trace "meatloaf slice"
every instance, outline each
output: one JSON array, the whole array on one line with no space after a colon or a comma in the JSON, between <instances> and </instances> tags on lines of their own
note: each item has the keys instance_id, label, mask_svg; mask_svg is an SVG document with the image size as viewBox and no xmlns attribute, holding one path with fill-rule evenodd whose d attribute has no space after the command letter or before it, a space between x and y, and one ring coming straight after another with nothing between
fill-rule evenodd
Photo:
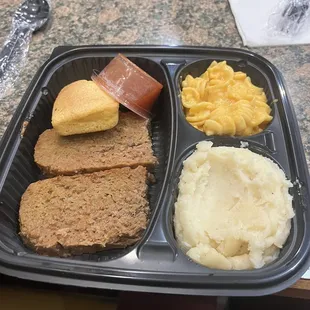
<instances>
[{"instance_id":1,"label":"meatloaf slice","mask_svg":"<svg viewBox=\"0 0 310 310\"><path fill-rule=\"evenodd\" d=\"M126 167L86 174L70 176L60 176L32 183L22 197L19 211L20 221L20 234L25 244L40 254L56 256L67 256L85 253L91 253L112 247L125 247L134 243L139 240L148 223L149 204L147 198L147 186L146 182L147 172L145 167L140 166L134 169Z\"/></svg>"},{"instance_id":2,"label":"meatloaf slice","mask_svg":"<svg viewBox=\"0 0 310 310\"><path fill-rule=\"evenodd\" d=\"M156 158L153 155L151 141L147 127L148 121L130 112L125 113L120 113L120 119L118 125L112 129L105 131L94 133L64 137L58 135L54 129L50 129L45 131L41 134L35 147L34 159L37 164L45 174L49 176L64 175L73 175L79 173L86 173L121 167L153 166L156 162Z\"/></svg>"}]
</instances>

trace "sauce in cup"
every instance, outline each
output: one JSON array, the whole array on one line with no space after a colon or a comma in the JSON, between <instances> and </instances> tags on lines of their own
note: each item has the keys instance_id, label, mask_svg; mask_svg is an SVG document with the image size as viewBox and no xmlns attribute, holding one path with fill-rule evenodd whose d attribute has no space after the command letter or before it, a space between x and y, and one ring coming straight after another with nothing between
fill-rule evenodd
<instances>
[{"instance_id":1,"label":"sauce in cup","mask_svg":"<svg viewBox=\"0 0 310 310\"><path fill-rule=\"evenodd\" d=\"M127 58L121 54L118 54L99 74L95 73L92 76L92 80L105 91L111 95L114 99L142 117L147 118L152 118L151 110L154 103L158 97L163 87L164 86L133 63Z\"/></svg>"}]
</instances>

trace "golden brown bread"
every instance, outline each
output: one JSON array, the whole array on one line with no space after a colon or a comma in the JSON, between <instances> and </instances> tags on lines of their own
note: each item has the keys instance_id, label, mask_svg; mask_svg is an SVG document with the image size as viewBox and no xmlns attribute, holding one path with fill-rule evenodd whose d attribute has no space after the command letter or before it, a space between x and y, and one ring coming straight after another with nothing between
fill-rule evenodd
<instances>
[{"instance_id":1,"label":"golden brown bread","mask_svg":"<svg viewBox=\"0 0 310 310\"><path fill-rule=\"evenodd\" d=\"M32 183L22 197L20 207L20 234L25 244L40 254L49 255L66 256L84 253L90 253L111 247L127 246L134 243L141 238L141 235L148 223L149 204L146 197L147 191L146 179L147 171L145 167L140 166L134 169L126 168L108 170L89 174L70 176L61 176Z\"/></svg>"},{"instance_id":2,"label":"golden brown bread","mask_svg":"<svg viewBox=\"0 0 310 310\"><path fill-rule=\"evenodd\" d=\"M79 80L68 85L61 90L56 99L53 107L52 118L52 124L55 130L61 135L65 136L70 135L94 132L106 130L112 128L117 125L118 121L119 107L119 103L98 87L93 81Z\"/></svg>"},{"instance_id":3,"label":"golden brown bread","mask_svg":"<svg viewBox=\"0 0 310 310\"><path fill-rule=\"evenodd\" d=\"M37 164L45 174L49 176L62 175L71 175L79 173L91 172L126 166L135 167L139 165L151 167L156 163L156 159L153 155L150 137L148 131L148 121L130 112L126 113L120 113L120 117L119 124L112 129L106 131L95 133L63 137L58 135L53 129L47 130L41 134L35 148L34 159Z\"/></svg>"}]
</instances>

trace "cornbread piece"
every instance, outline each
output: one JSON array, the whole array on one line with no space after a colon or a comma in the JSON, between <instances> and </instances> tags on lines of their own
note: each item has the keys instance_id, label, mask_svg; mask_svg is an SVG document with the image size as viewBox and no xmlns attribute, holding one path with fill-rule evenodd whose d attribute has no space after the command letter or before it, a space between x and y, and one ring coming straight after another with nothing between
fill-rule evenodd
<instances>
[{"instance_id":1,"label":"cornbread piece","mask_svg":"<svg viewBox=\"0 0 310 310\"><path fill-rule=\"evenodd\" d=\"M139 165L144 166L152 166L157 162L152 152L151 142L148 131L146 120L130 112L120 114L120 120L118 125L110 130L102 132L64 137L58 135L54 129L47 130L41 134L35 148L34 157L35 161L45 174L52 176L59 175L72 175L78 173L91 172L126 166L135 167Z\"/></svg>"},{"instance_id":2,"label":"cornbread piece","mask_svg":"<svg viewBox=\"0 0 310 310\"><path fill-rule=\"evenodd\" d=\"M61 176L36 182L30 185L22 197L20 207L20 234L25 244L40 254L47 255L65 256L96 252L111 247L125 247L134 243L141 238L141 234L145 229L148 222L149 204L146 197L147 191L146 179L147 171L145 167L140 166L134 169L129 167L73 176Z\"/></svg>"},{"instance_id":3,"label":"cornbread piece","mask_svg":"<svg viewBox=\"0 0 310 310\"><path fill-rule=\"evenodd\" d=\"M106 130L112 128L117 125L119 117L119 103L98 87L93 81L79 80L68 85L61 90L54 103L52 115L52 125L59 134L65 136L70 135L94 132Z\"/></svg>"}]
</instances>

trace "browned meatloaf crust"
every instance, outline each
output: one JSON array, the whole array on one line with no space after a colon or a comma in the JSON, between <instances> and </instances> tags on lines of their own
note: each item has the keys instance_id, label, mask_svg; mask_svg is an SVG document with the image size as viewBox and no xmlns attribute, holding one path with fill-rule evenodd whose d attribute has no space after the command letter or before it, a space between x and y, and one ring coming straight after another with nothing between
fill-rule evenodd
<instances>
[{"instance_id":1,"label":"browned meatloaf crust","mask_svg":"<svg viewBox=\"0 0 310 310\"><path fill-rule=\"evenodd\" d=\"M45 174L49 176L62 175L73 175L79 173L85 173L99 171L119 167L136 167L139 165L148 167L152 166L156 163L156 159L153 155L148 129L148 121L130 112L126 113L120 113L120 119L118 125L112 129L106 131L94 133L64 137L59 136L54 129L47 130L41 134L35 147L34 159L37 164Z\"/></svg>"},{"instance_id":2,"label":"browned meatloaf crust","mask_svg":"<svg viewBox=\"0 0 310 310\"><path fill-rule=\"evenodd\" d=\"M149 204L146 196L147 192L146 180L147 176L147 171L145 167L140 166L133 169L128 167L109 170L88 174L69 176L61 176L32 183L22 197L20 207L20 234L25 244L40 254L47 255L66 256L84 253L92 253L110 247L128 246L139 240L148 223Z\"/></svg>"}]
</instances>

